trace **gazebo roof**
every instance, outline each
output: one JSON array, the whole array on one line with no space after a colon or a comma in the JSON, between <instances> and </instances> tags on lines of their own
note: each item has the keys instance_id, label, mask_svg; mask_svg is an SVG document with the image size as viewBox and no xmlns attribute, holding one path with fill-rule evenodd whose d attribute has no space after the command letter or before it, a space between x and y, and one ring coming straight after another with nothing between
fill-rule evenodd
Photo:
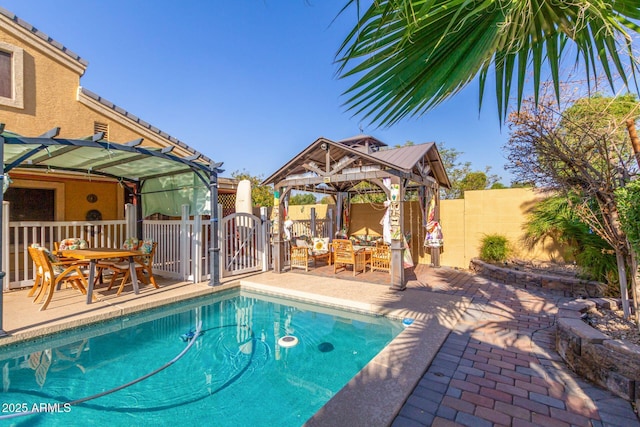
<instances>
[{"instance_id":1,"label":"gazebo roof","mask_svg":"<svg viewBox=\"0 0 640 427\"><path fill-rule=\"evenodd\" d=\"M323 137L316 140L272 175L263 181L263 185L272 184L277 187L287 187L295 190L322 193L332 193L349 191L356 183L363 181L375 181L393 175L406 179L413 185L432 186L436 184L447 188L451 186L435 143L427 143L388 149L386 144L368 135L359 135L338 141L333 141Z\"/></svg>"}]
</instances>

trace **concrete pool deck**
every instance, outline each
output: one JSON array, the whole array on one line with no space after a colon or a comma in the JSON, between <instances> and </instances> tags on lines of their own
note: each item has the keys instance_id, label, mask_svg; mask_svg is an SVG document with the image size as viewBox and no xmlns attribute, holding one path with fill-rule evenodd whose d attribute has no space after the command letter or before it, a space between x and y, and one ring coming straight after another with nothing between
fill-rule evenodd
<instances>
[{"instance_id":1,"label":"concrete pool deck","mask_svg":"<svg viewBox=\"0 0 640 427\"><path fill-rule=\"evenodd\" d=\"M398 318L411 317L415 322L402 333L308 421L306 425L393 426L463 425L472 426L508 425L513 426L640 425L629 403L579 379L567 369L553 349L554 322L558 304L567 298L502 285L469 273L447 268L434 269L419 265L409 277L407 290L395 293L385 285L389 275L366 273L352 277L350 272L334 275L331 267L318 267L307 273L264 273L225 280L220 287L212 288L205 283L195 284L162 280L160 290L143 286L139 295L134 295L129 286L120 297L102 287L96 287L98 300L89 306L77 291L66 289L56 293L48 309L41 313L24 290L4 293L4 330L10 335L0 338L0 346L97 321L116 318L141 310L238 286L270 293L289 295L302 300L315 300L327 305L347 306L360 311L372 311Z\"/></svg>"}]
</instances>

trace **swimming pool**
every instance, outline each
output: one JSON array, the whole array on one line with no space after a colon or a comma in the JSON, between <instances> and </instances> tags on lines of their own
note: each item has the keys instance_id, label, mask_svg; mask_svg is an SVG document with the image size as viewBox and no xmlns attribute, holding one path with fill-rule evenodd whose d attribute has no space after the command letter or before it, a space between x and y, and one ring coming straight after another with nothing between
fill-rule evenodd
<instances>
[{"instance_id":1,"label":"swimming pool","mask_svg":"<svg viewBox=\"0 0 640 427\"><path fill-rule=\"evenodd\" d=\"M204 299L193 301L71 333L61 334L44 341L18 345L1 350L0 361L3 375L2 416L35 409L53 412L3 420L0 424L57 426L86 425L88 420L94 425L214 425L218 426L259 425L297 426L302 424L318 410L403 329L402 322L249 292L235 290ZM72 405L66 403L106 392L154 372L158 372L141 381L109 394ZM192 338L199 323L202 335Z\"/></svg>"}]
</instances>

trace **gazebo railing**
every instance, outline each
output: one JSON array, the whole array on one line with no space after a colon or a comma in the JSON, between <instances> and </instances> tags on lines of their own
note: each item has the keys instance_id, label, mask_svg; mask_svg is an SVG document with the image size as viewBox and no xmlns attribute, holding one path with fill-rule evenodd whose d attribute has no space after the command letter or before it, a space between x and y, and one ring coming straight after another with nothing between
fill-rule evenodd
<instances>
[{"instance_id":1,"label":"gazebo railing","mask_svg":"<svg viewBox=\"0 0 640 427\"><path fill-rule=\"evenodd\" d=\"M292 232L292 237L304 236L311 237L331 237L332 233L331 232L330 222L325 220L317 220L313 221L309 220L297 220L293 221Z\"/></svg>"}]
</instances>

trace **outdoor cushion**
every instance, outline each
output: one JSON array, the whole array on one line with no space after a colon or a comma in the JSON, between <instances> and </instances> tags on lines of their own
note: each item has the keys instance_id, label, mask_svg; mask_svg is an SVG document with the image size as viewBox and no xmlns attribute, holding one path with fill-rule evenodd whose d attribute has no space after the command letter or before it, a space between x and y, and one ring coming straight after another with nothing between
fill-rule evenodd
<instances>
[{"instance_id":1,"label":"outdoor cushion","mask_svg":"<svg viewBox=\"0 0 640 427\"><path fill-rule=\"evenodd\" d=\"M61 262L58 256L53 253L46 247L41 247L39 244L35 243L30 246L36 248L42 248L43 252L48 259L51 263L55 274L61 274L65 269L68 265L60 265Z\"/></svg>"},{"instance_id":2,"label":"outdoor cushion","mask_svg":"<svg viewBox=\"0 0 640 427\"><path fill-rule=\"evenodd\" d=\"M309 246L306 240L298 238L298 239L295 240L295 246L300 247L307 247Z\"/></svg>"},{"instance_id":3,"label":"outdoor cushion","mask_svg":"<svg viewBox=\"0 0 640 427\"><path fill-rule=\"evenodd\" d=\"M60 262L60 259L47 248L46 247L42 247L43 251L44 252L51 263L56 263ZM33 243L31 247L35 248L39 248L41 247L38 243Z\"/></svg>"},{"instance_id":4,"label":"outdoor cushion","mask_svg":"<svg viewBox=\"0 0 640 427\"><path fill-rule=\"evenodd\" d=\"M321 238L315 237L317 238L313 238L313 251L316 253L320 253L327 252L329 247L329 238Z\"/></svg>"},{"instance_id":5,"label":"outdoor cushion","mask_svg":"<svg viewBox=\"0 0 640 427\"><path fill-rule=\"evenodd\" d=\"M142 253L147 254L151 253L153 246L153 240L148 239L144 239L146 240L143 240L138 248Z\"/></svg>"},{"instance_id":6,"label":"outdoor cushion","mask_svg":"<svg viewBox=\"0 0 640 427\"><path fill-rule=\"evenodd\" d=\"M130 250L138 250L141 243L142 242L138 239L134 237L128 237L124 242L122 246L123 249Z\"/></svg>"},{"instance_id":7,"label":"outdoor cushion","mask_svg":"<svg viewBox=\"0 0 640 427\"><path fill-rule=\"evenodd\" d=\"M59 250L66 250L87 249L88 245L85 240L78 238L68 238L61 241L59 245Z\"/></svg>"}]
</instances>

